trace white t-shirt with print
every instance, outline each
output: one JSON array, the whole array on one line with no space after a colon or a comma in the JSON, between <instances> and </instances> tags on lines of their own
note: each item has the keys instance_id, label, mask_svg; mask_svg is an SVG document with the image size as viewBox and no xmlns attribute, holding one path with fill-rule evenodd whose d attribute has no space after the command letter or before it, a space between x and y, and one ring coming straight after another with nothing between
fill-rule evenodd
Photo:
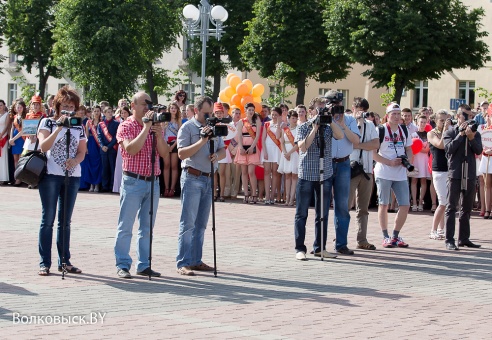
<instances>
[{"instance_id":1,"label":"white t-shirt with print","mask_svg":"<svg viewBox=\"0 0 492 340\"><path fill-rule=\"evenodd\" d=\"M361 143L370 141L374 139L379 139L378 131L374 128L374 124L370 121L364 119L365 127L365 137L364 134L364 125L361 125L362 129L360 131L360 137L359 139ZM373 151L362 150L362 161L363 166L366 173L371 174L373 173ZM350 156L350 161L356 161L360 162L359 158L361 150L354 148L354 149ZM361 139L364 137L364 140Z\"/></svg>"},{"instance_id":2,"label":"white t-shirt with print","mask_svg":"<svg viewBox=\"0 0 492 340\"><path fill-rule=\"evenodd\" d=\"M413 142L410 136L406 137L403 129L399 126L397 131L392 131L391 136L388 131L389 125L384 123L385 132L383 141L380 146L378 154L386 159L393 160L398 157L396 156L405 155L405 147L412 146ZM407 169L403 166L390 166L377 162L374 171L375 178L378 178L395 181L402 181L407 180ZM376 130L379 137L379 128L376 126ZM394 133L396 133L396 138L394 137Z\"/></svg>"},{"instance_id":3,"label":"white t-shirt with print","mask_svg":"<svg viewBox=\"0 0 492 340\"><path fill-rule=\"evenodd\" d=\"M64 176L66 167L65 165L67 158L67 128L63 127L56 137L56 138L52 146L46 154L47 158L47 173L54 175ZM83 127L72 127L70 130L70 135L69 158L75 158L80 140L86 140L85 132ZM53 119L45 118L41 122L38 131L45 130L50 133L57 128L56 123ZM81 177L81 168L79 163L78 165L68 171L70 177Z\"/></svg>"}]
</instances>

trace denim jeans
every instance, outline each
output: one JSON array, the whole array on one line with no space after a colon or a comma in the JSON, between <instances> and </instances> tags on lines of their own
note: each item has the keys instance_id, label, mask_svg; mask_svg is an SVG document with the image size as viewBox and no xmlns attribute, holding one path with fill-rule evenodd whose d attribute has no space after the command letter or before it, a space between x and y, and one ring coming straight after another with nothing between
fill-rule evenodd
<instances>
[{"instance_id":1,"label":"denim jeans","mask_svg":"<svg viewBox=\"0 0 492 340\"><path fill-rule=\"evenodd\" d=\"M38 186L42 207L42 216L39 234L39 240L40 266L44 266L50 268L52 263L51 258L51 254L53 227L58 203L58 222L57 235L58 265L62 266L63 254L66 265L70 266L70 253L69 249L70 243L70 231L71 219L80 183L80 177L69 177L67 196L65 197L65 176L52 175L46 174L40 182ZM66 224L63 230L63 216L65 205L65 199L66 197Z\"/></svg>"},{"instance_id":2,"label":"denim jeans","mask_svg":"<svg viewBox=\"0 0 492 340\"><path fill-rule=\"evenodd\" d=\"M350 164L350 160L338 163L332 162L333 170L332 182L334 195L334 222L336 237L336 242L335 249L337 250L344 246L347 246L347 238L350 221L350 217L348 203L350 192L351 171Z\"/></svg>"},{"instance_id":3,"label":"denim jeans","mask_svg":"<svg viewBox=\"0 0 492 340\"><path fill-rule=\"evenodd\" d=\"M123 175L120 193L120 209L115 244L114 249L116 261L116 267L119 269L131 269L132 259L129 254L133 227L137 213L139 223L138 234L136 242L137 266L137 272L140 272L149 267L150 242L150 218L151 188L151 182L138 179ZM159 181L155 179L154 184L153 224L154 226L159 200Z\"/></svg>"},{"instance_id":4,"label":"denim jeans","mask_svg":"<svg viewBox=\"0 0 492 340\"><path fill-rule=\"evenodd\" d=\"M181 199L182 209L180 221L180 227L178 239L178 253L176 258L177 268L188 266L199 265L202 261L202 251L204 240L204 235L208 221L212 202L211 197L212 193L211 186L211 178L203 176L197 176L190 174L186 171L183 171L181 177Z\"/></svg>"},{"instance_id":5,"label":"denim jeans","mask_svg":"<svg viewBox=\"0 0 492 340\"><path fill-rule=\"evenodd\" d=\"M319 181L309 181L299 178L296 189L296 196L295 233L295 246L296 252L307 252L307 248L304 244L306 231L306 222L311 199L313 192L315 193L315 239L313 245L314 252L320 252L321 248L321 233L320 222L321 208L320 185ZM324 250L326 246L327 234L328 212L330 204L332 187L332 177L324 181L323 186L323 234L322 249Z\"/></svg>"}]
</instances>

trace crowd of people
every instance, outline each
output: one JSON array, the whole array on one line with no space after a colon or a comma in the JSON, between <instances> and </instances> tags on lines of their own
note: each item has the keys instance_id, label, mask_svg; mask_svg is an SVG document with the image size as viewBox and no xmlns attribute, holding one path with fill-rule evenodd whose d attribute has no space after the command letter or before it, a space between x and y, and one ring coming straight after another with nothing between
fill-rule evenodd
<instances>
[{"instance_id":1,"label":"crowd of people","mask_svg":"<svg viewBox=\"0 0 492 340\"><path fill-rule=\"evenodd\" d=\"M324 97L314 98L308 106L300 105L291 110L285 103L272 107L263 104L261 112L255 112L255 104L247 103L243 110L221 103L215 103L208 97L197 97L194 104L187 104L187 93L179 90L170 104L160 109L169 113L167 121L153 125L148 95L139 91L131 100L121 99L115 109L106 101L89 108L81 105L77 92L65 86L44 105L40 96L32 96L28 107L23 99L16 100L9 109L4 101L0 99L0 183L21 186L20 182L13 179L13 170L22 154L33 149L36 142L48 158L47 174L38 185L43 211L39 241L41 261L39 275L48 275L51 267L51 239L57 204L66 205L66 216L58 216L58 269L78 274L82 271L70 263L70 221L78 190L120 193L120 213L114 250L118 277L129 278L132 261L129 251L135 217L140 216L137 246L137 275L160 276L149 264L150 215L154 220L158 205L154 203L152 215L139 213L150 209L150 201L180 195L183 207L180 221L177 262L177 272L183 275L193 275L196 270L214 270L202 261L201 251L212 198L220 203L242 195L244 204L284 205L295 208L295 247L297 260L306 260L308 248L304 245L309 207L315 206L315 239L311 253L315 256L328 258L355 254L348 246L347 236L351 218L349 210L355 208L358 249L375 250L377 246L367 240L369 206L376 200L383 248L409 247L400 235L409 211L422 213L427 202L434 214L429 238L444 241L447 249L457 250L459 246L480 247L470 241L470 215L475 201L483 219L491 219L492 201L492 168L489 163L492 152L492 115L488 113L488 102L481 102L476 111L464 103L455 113L423 107L415 114L393 102L386 109L383 118L371 111L367 100L358 96L342 114L336 108L342 105L336 91L330 91ZM216 138L211 151L208 117L230 117L231 123L226 123L229 135ZM335 253L326 251L328 214L332 206L335 235L333 241ZM65 127L63 110L73 112L83 123L79 126ZM40 120L36 134L23 134L23 121ZM150 157L152 135L156 136L157 155L152 179ZM459 211L459 227L458 244L455 240L455 215ZM68 196L64 195L66 170L70 176ZM150 197L150 180L154 180L154 197ZM329 122L320 118L320 110L329 115ZM397 212L391 226L388 220L391 212ZM209 162L215 165L212 174ZM210 187L213 175L215 187ZM68 137L70 148L66 149Z\"/></svg>"}]
</instances>

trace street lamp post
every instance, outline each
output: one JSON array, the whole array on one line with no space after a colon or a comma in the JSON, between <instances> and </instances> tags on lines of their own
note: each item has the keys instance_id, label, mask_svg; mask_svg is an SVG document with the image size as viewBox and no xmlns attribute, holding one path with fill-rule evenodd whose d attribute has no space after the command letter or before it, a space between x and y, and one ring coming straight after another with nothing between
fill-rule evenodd
<instances>
[{"instance_id":1,"label":"street lamp post","mask_svg":"<svg viewBox=\"0 0 492 340\"><path fill-rule=\"evenodd\" d=\"M207 0L201 0L198 8L195 6L190 4L184 7L183 14L187 28L188 37L200 37L202 44L201 80L201 95L204 96L205 86L205 80L206 56L207 42L209 37L213 36L219 41L224 31L223 23L228 19L228 11L223 6L213 6L209 4ZM210 28L210 24L212 24L212 28Z\"/></svg>"}]
</instances>

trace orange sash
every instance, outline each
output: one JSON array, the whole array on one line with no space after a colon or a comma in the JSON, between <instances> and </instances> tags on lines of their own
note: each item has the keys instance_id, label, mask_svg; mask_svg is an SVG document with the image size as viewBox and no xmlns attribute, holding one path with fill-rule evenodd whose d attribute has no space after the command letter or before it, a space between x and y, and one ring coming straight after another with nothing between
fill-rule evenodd
<instances>
[{"instance_id":1,"label":"orange sash","mask_svg":"<svg viewBox=\"0 0 492 340\"><path fill-rule=\"evenodd\" d=\"M280 141L278 140L273 132L270 128L270 122L266 122L265 125L266 130L268 135L277 146L280 150L281 152L281 148Z\"/></svg>"},{"instance_id":2,"label":"orange sash","mask_svg":"<svg viewBox=\"0 0 492 340\"><path fill-rule=\"evenodd\" d=\"M94 125L92 120L88 120L90 121L87 121L87 125L89 129L90 129L93 136L99 148L101 147L99 141L97 137L97 130L95 126Z\"/></svg>"},{"instance_id":3,"label":"orange sash","mask_svg":"<svg viewBox=\"0 0 492 340\"><path fill-rule=\"evenodd\" d=\"M283 129L293 147L295 146L295 139L290 128L288 127L284 127ZM298 150L295 151L298 152Z\"/></svg>"},{"instance_id":4,"label":"orange sash","mask_svg":"<svg viewBox=\"0 0 492 340\"><path fill-rule=\"evenodd\" d=\"M103 133L108 141L112 141L113 137L109 132L105 121L101 121L99 124ZM116 150L118 150L118 145L117 143L112 147Z\"/></svg>"},{"instance_id":5,"label":"orange sash","mask_svg":"<svg viewBox=\"0 0 492 340\"><path fill-rule=\"evenodd\" d=\"M252 127L252 126L247 119L248 118L243 118L243 124L246 128L249 134L253 140L256 138L256 134Z\"/></svg>"}]
</instances>

